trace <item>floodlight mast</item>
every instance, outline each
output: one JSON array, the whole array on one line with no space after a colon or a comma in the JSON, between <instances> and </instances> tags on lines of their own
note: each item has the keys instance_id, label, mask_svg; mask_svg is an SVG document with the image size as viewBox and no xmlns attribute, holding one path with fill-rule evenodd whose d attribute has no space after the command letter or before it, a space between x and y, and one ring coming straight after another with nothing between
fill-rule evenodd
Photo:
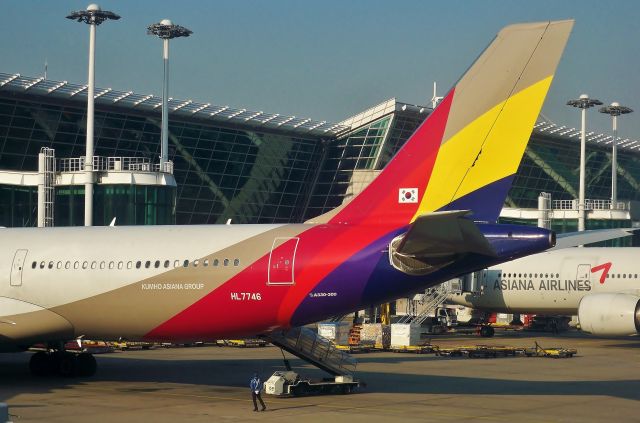
<instances>
[{"instance_id":1,"label":"floodlight mast","mask_svg":"<svg viewBox=\"0 0 640 423\"><path fill-rule=\"evenodd\" d=\"M612 181L611 184L611 209L617 209L617 144L618 140L617 135L617 117L624 114L628 114L634 112L631 108L623 106L616 102L612 102L610 106L606 106L599 109L599 112L602 113L611 115L612 119L613 140L612 143L612 170L611 177Z\"/></svg>"},{"instance_id":2,"label":"floodlight mast","mask_svg":"<svg viewBox=\"0 0 640 423\"><path fill-rule=\"evenodd\" d=\"M84 165L85 175L85 195L84 222L85 226L92 226L93 208L93 187L95 176L93 170L94 134L94 100L95 78L95 49L96 27L106 20L118 20L121 16L109 11L104 11L96 4L90 4L87 9L73 12L65 18L88 24L90 28L89 55L87 93L87 117L86 140L85 161Z\"/></svg>"},{"instance_id":3,"label":"floodlight mast","mask_svg":"<svg viewBox=\"0 0 640 423\"><path fill-rule=\"evenodd\" d=\"M579 99L573 100L569 100L566 104L570 106L578 108L582 110L581 117L581 137L580 160L580 181L579 188L578 211L578 231L585 231L585 173L586 161L585 157L586 153L586 110L596 105L600 105L603 103L596 99L590 99L587 94L582 94Z\"/></svg>"},{"instance_id":4,"label":"floodlight mast","mask_svg":"<svg viewBox=\"0 0 640 423\"><path fill-rule=\"evenodd\" d=\"M164 19L158 23L150 25L147 29L147 34L151 35L155 35L163 40L163 57L164 67L163 86L162 107L161 130L161 142L160 165L160 171L165 172L166 164L168 160L168 114L169 70L169 40L173 38L182 37L187 37L191 35L192 31L184 27L174 24L168 19Z\"/></svg>"}]
</instances>

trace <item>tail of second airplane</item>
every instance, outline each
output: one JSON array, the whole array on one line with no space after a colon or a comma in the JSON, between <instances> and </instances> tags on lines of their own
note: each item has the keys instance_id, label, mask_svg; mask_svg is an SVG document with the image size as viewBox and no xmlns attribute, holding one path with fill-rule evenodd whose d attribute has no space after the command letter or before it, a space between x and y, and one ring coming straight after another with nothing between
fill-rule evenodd
<instances>
[{"instance_id":1,"label":"tail of second airplane","mask_svg":"<svg viewBox=\"0 0 640 423\"><path fill-rule=\"evenodd\" d=\"M412 222L419 216L439 211L456 210L472 210L471 218L477 222L492 222L496 221L521 160L537 117L540 111L573 25L572 20L510 25L502 30L372 183L349 202L309 222L380 224L402 227Z\"/></svg>"}]
</instances>

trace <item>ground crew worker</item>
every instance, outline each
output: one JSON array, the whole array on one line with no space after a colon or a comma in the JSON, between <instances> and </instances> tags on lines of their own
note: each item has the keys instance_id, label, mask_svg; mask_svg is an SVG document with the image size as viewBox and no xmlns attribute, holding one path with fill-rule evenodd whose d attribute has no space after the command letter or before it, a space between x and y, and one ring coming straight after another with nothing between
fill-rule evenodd
<instances>
[{"instance_id":1,"label":"ground crew worker","mask_svg":"<svg viewBox=\"0 0 640 423\"><path fill-rule=\"evenodd\" d=\"M254 408L254 412L258 411L256 398L259 400L262 407L261 411L266 411L266 406L261 397L261 391L263 387L263 384L258 374L259 373L255 373L253 377L250 381L250 386Z\"/></svg>"}]
</instances>

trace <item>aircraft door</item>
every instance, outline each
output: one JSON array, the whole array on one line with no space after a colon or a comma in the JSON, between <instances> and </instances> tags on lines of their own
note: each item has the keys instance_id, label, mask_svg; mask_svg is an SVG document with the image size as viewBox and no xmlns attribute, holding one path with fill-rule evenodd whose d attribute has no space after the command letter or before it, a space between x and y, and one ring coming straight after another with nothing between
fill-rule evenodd
<instances>
[{"instance_id":1,"label":"aircraft door","mask_svg":"<svg viewBox=\"0 0 640 423\"><path fill-rule=\"evenodd\" d=\"M20 249L15 252L11 269L10 280L10 286L22 286L22 275L25 261L28 250L24 249Z\"/></svg>"},{"instance_id":2,"label":"aircraft door","mask_svg":"<svg viewBox=\"0 0 640 423\"><path fill-rule=\"evenodd\" d=\"M587 281L590 279L591 275L591 265L589 264L579 264L577 268L576 279L576 280L580 280Z\"/></svg>"},{"instance_id":3,"label":"aircraft door","mask_svg":"<svg viewBox=\"0 0 640 423\"><path fill-rule=\"evenodd\" d=\"M274 239L269 259L268 278L267 285L291 285L295 284L294 275L295 256L297 249L299 238L295 237L279 237Z\"/></svg>"}]
</instances>

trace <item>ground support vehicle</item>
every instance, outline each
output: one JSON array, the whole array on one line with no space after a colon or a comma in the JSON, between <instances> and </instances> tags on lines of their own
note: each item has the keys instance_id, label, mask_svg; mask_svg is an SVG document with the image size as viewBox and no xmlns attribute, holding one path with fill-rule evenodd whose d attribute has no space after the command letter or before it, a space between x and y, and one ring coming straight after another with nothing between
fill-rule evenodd
<instances>
[{"instance_id":1,"label":"ground support vehicle","mask_svg":"<svg viewBox=\"0 0 640 423\"><path fill-rule=\"evenodd\" d=\"M346 352L350 354L367 353L371 352L373 348L369 345L335 345L335 346L338 350Z\"/></svg>"},{"instance_id":2,"label":"ground support vehicle","mask_svg":"<svg viewBox=\"0 0 640 423\"><path fill-rule=\"evenodd\" d=\"M390 349L392 352L401 353L407 353L426 354L433 353L436 351L434 346L430 344L425 345L401 345L391 346Z\"/></svg>"},{"instance_id":3,"label":"ground support vehicle","mask_svg":"<svg viewBox=\"0 0 640 423\"><path fill-rule=\"evenodd\" d=\"M293 371L276 371L264 384L265 394L283 397L328 394L348 394L357 390L361 385L360 381L354 380L352 376L344 375L335 376L335 378L325 378L321 380L314 380L303 378L297 373Z\"/></svg>"},{"instance_id":4,"label":"ground support vehicle","mask_svg":"<svg viewBox=\"0 0 640 423\"><path fill-rule=\"evenodd\" d=\"M266 340L251 338L249 339L225 340L219 340L215 343L220 346L238 347L242 348L261 347L265 347L267 344Z\"/></svg>"},{"instance_id":5,"label":"ground support vehicle","mask_svg":"<svg viewBox=\"0 0 640 423\"><path fill-rule=\"evenodd\" d=\"M436 355L441 356L457 357L480 358L515 357L514 356L523 354L524 350L523 348L503 346L473 345L475 346L438 347L435 348Z\"/></svg>"},{"instance_id":6,"label":"ground support vehicle","mask_svg":"<svg viewBox=\"0 0 640 423\"><path fill-rule=\"evenodd\" d=\"M543 348L536 342L534 348L527 348L523 353L528 357L538 357L561 358L568 358L572 357L577 354L577 349L568 349L560 347Z\"/></svg>"}]
</instances>

